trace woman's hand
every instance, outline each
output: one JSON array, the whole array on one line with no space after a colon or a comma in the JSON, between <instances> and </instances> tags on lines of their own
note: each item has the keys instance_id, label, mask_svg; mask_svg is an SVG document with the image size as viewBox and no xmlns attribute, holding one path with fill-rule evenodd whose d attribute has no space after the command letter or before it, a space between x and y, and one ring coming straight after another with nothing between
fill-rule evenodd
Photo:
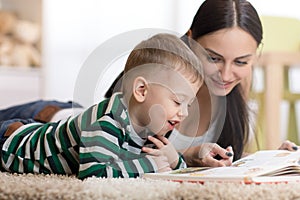
<instances>
[{"instance_id":1,"label":"woman's hand","mask_svg":"<svg viewBox=\"0 0 300 200\"><path fill-rule=\"evenodd\" d=\"M296 144L288 140L284 141L278 149L281 150L282 150L297 151L299 148Z\"/></svg>"},{"instance_id":2,"label":"woman's hand","mask_svg":"<svg viewBox=\"0 0 300 200\"><path fill-rule=\"evenodd\" d=\"M218 144L214 143L205 143L198 146L188 148L183 151L181 151L183 154L185 161L189 167L203 166L212 167L230 166L232 164L233 158L233 152L232 147L228 147L225 149L219 146ZM218 160L214 158L217 154L218 155L223 159L219 160Z\"/></svg>"},{"instance_id":3,"label":"woman's hand","mask_svg":"<svg viewBox=\"0 0 300 200\"><path fill-rule=\"evenodd\" d=\"M166 156L170 165L171 169L175 169L178 163L179 159L179 155L172 144L168 139L162 136L157 136L157 138L150 136L148 136L148 140L152 142L156 145L157 149L155 149L147 147L143 147L142 150L143 151L148 154L153 156L160 155Z\"/></svg>"}]
</instances>

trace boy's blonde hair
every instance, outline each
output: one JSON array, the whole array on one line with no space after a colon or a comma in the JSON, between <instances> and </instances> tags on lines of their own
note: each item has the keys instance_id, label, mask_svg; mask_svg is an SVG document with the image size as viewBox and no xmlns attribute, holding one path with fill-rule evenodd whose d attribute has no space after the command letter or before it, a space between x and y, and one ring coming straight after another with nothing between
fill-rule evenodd
<instances>
[{"instance_id":1,"label":"boy's blonde hair","mask_svg":"<svg viewBox=\"0 0 300 200\"><path fill-rule=\"evenodd\" d=\"M138 77L142 77L151 82L167 85L168 79L172 77L176 72L191 83L199 85L203 84L202 67L198 58L188 46L179 38L174 35L163 33L165 34L158 34L138 44L130 54L127 60L124 71L121 89L123 92L125 102L128 103L132 96L134 80Z\"/></svg>"},{"instance_id":2,"label":"boy's blonde hair","mask_svg":"<svg viewBox=\"0 0 300 200\"><path fill-rule=\"evenodd\" d=\"M171 69L180 73L187 79L192 83L199 81L201 84L203 81L203 76L202 67L199 59L187 45L179 38L174 35L165 33L161 33L153 36L150 38L139 43L130 54L127 60L124 71L125 75L131 70L137 67L145 65L150 68L149 70L155 71L155 66L163 65Z\"/></svg>"}]
</instances>

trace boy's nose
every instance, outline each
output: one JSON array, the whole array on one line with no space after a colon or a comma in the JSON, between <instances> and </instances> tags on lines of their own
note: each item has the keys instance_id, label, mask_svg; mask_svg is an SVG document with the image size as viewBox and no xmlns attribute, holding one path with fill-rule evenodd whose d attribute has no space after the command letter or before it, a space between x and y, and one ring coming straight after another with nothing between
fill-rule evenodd
<instances>
[{"instance_id":1,"label":"boy's nose","mask_svg":"<svg viewBox=\"0 0 300 200\"><path fill-rule=\"evenodd\" d=\"M181 106L181 108L178 114L179 115L181 119L183 119L188 116L188 107L186 106Z\"/></svg>"}]
</instances>

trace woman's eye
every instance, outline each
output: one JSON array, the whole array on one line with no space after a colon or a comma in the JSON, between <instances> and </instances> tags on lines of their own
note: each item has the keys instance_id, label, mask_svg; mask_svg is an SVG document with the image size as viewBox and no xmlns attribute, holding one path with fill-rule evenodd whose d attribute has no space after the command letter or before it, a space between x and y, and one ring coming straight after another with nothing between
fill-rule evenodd
<instances>
[{"instance_id":1,"label":"woman's eye","mask_svg":"<svg viewBox=\"0 0 300 200\"><path fill-rule=\"evenodd\" d=\"M241 66L247 65L249 63L245 61L235 61L236 65Z\"/></svg>"},{"instance_id":2,"label":"woman's eye","mask_svg":"<svg viewBox=\"0 0 300 200\"><path fill-rule=\"evenodd\" d=\"M222 60L217 57L212 56L208 56L208 60L213 63L216 63L220 61L220 60Z\"/></svg>"}]
</instances>

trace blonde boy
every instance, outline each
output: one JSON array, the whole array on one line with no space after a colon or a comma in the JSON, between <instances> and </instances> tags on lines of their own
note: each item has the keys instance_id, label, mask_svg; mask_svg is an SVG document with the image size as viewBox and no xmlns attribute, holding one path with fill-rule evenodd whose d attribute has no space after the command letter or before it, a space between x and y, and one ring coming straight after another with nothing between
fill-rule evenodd
<instances>
[{"instance_id":1,"label":"blonde boy","mask_svg":"<svg viewBox=\"0 0 300 200\"><path fill-rule=\"evenodd\" d=\"M188 114L187 109L194 99L198 90L202 83L201 67L197 58L187 46L178 37L168 34L158 34L137 45L128 57L125 69L125 73L122 83L122 92L116 93L111 97L89 108L81 114L75 117L70 117L67 121L42 124L38 123L26 123L25 119L16 123L25 123L10 134L9 130L16 122L10 124L6 122L0 126L0 136L3 144L1 154L2 170L20 173L38 173L75 174L81 179L92 176L103 177L137 177L150 172L160 172L185 167L185 162L164 135L169 131L173 130ZM156 145L155 149L145 147L145 143L148 139Z\"/></svg>"}]
</instances>

